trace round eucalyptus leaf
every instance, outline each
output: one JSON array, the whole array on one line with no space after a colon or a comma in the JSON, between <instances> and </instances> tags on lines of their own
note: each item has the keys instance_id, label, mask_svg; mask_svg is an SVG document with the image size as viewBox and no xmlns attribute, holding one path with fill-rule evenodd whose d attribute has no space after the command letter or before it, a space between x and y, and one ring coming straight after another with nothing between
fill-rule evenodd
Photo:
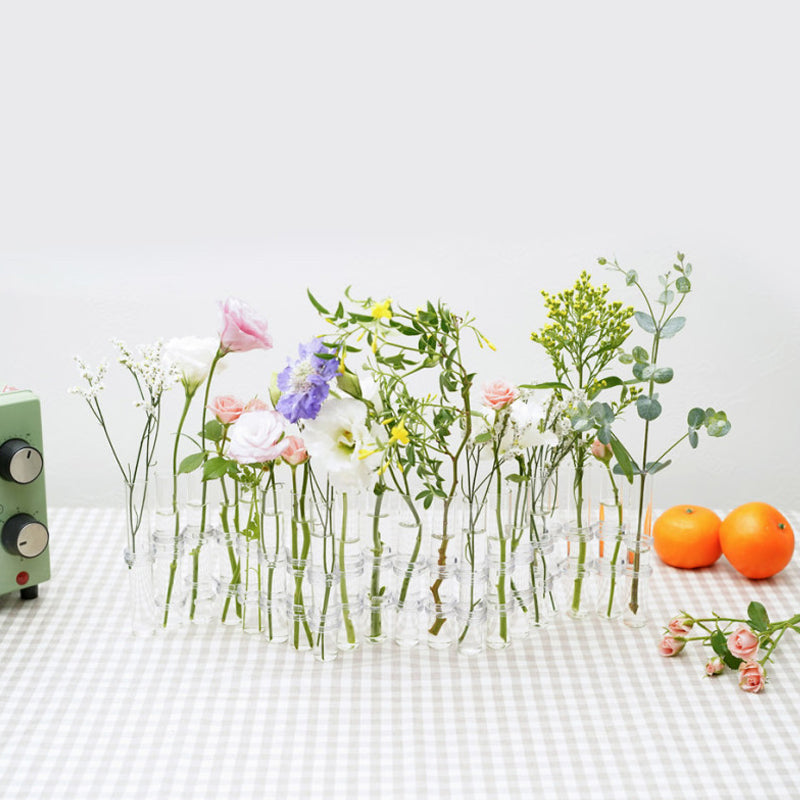
<instances>
[{"instance_id":1,"label":"round eucalyptus leaf","mask_svg":"<svg viewBox=\"0 0 800 800\"><path fill-rule=\"evenodd\" d=\"M674 301L675 297L675 293L670 290L664 290L659 297L658 302L666 306L670 304Z\"/></svg>"},{"instance_id":2,"label":"round eucalyptus leaf","mask_svg":"<svg viewBox=\"0 0 800 800\"><path fill-rule=\"evenodd\" d=\"M598 429L597 434L597 438L602 444L606 445L610 444L611 438L611 428L607 424Z\"/></svg>"},{"instance_id":3,"label":"round eucalyptus leaf","mask_svg":"<svg viewBox=\"0 0 800 800\"><path fill-rule=\"evenodd\" d=\"M629 270L626 274L626 285L629 286L633 285L638 279L638 273L634 270Z\"/></svg>"},{"instance_id":4,"label":"round eucalyptus leaf","mask_svg":"<svg viewBox=\"0 0 800 800\"><path fill-rule=\"evenodd\" d=\"M633 348L632 355L634 360L639 364L649 364L649 355L645 349L641 346L637 346Z\"/></svg>"},{"instance_id":5,"label":"round eucalyptus leaf","mask_svg":"<svg viewBox=\"0 0 800 800\"><path fill-rule=\"evenodd\" d=\"M634 362L634 358L631 354L623 353L619 357L619 361L624 364L630 364Z\"/></svg>"},{"instance_id":6,"label":"round eucalyptus leaf","mask_svg":"<svg viewBox=\"0 0 800 800\"><path fill-rule=\"evenodd\" d=\"M706 429L709 436L716 437L721 437L727 434L731 428L731 423L729 422L725 413L721 411L714 414L706 421Z\"/></svg>"},{"instance_id":7,"label":"round eucalyptus leaf","mask_svg":"<svg viewBox=\"0 0 800 800\"><path fill-rule=\"evenodd\" d=\"M686 262L684 269L684 273L687 277L691 275L692 271L692 267L691 263Z\"/></svg>"},{"instance_id":8,"label":"round eucalyptus leaf","mask_svg":"<svg viewBox=\"0 0 800 800\"><path fill-rule=\"evenodd\" d=\"M649 369L649 365L639 363L635 363L632 369L633 374L636 378L641 381L647 380L647 377L645 375L645 370Z\"/></svg>"},{"instance_id":9,"label":"round eucalyptus leaf","mask_svg":"<svg viewBox=\"0 0 800 800\"><path fill-rule=\"evenodd\" d=\"M614 420L614 415L610 405L607 403L596 402L591 405L589 412L591 417L601 424L611 424Z\"/></svg>"},{"instance_id":10,"label":"round eucalyptus leaf","mask_svg":"<svg viewBox=\"0 0 800 800\"><path fill-rule=\"evenodd\" d=\"M634 317L641 328L648 333L655 334L657 329L655 321L651 315L640 311L634 313Z\"/></svg>"},{"instance_id":11,"label":"round eucalyptus leaf","mask_svg":"<svg viewBox=\"0 0 800 800\"><path fill-rule=\"evenodd\" d=\"M691 429L688 436L689 442L693 449L697 448L699 441L699 437L696 429Z\"/></svg>"},{"instance_id":12,"label":"round eucalyptus leaf","mask_svg":"<svg viewBox=\"0 0 800 800\"><path fill-rule=\"evenodd\" d=\"M673 369L669 367L660 367L653 370L652 378L656 383L663 384L667 383L673 379L674 375Z\"/></svg>"},{"instance_id":13,"label":"round eucalyptus leaf","mask_svg":"<svg viewBox=\"0 0 800 800\"><path fill-rule=\"evenodd\" d=\"M660 333L662 338L670 338L683 329L686 323L686 317L672 317L661 328Z\"/></svg>"},{"instance_id":14,"label":"round eucalyptus leaf","mask_svg":"<svg viewBox=\"0 0 800 800\"><path fill-rule=\"evenodd\" d=\"M652 421L658 418L662 411L661 405L655 397L643 396L637 397L637 412L639 417L647 421Z\"/></svg>"},{"instance_id":15,"label":"round eucalyptus leaf","mask_svg":"<svg viewBox=\"0 0 800 800\"><path fill-rule=\"evenodd\" d=\"M691 283L689 279L684 275L679 277L676 281L675 285L676 289L679 293L685 294L691 291Z\"/></svg>"},{"instance_id":16,"label":"round eucalyptus leaf","mask_svg":"<svg viewBox=\"0 0 800 800\"><path fill-rule=\"evenodd\" d=\"M689 426L694 429L698 428L704 424L706 415L703 409L696 407L691 409L688 415L687 420Z\"/></svg>"}]
</instances>

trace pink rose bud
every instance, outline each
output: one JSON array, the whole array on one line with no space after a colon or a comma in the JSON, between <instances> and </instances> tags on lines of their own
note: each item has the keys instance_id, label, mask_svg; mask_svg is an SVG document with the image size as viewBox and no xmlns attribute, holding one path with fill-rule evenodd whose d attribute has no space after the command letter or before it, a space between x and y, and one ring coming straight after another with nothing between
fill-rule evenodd
<instances>
[{"instance_id":1,"label":"pink rose bud","mask_svg":"<svg viewBox=\"0 0 800 800\"><path fill-rule=\"evenodd\" d=\"M682 615L674 616L667 625L668 630L673 636L680 637L688 635L694 623L690 618Z\"/></svg>"},{"instance_id":2,"label":"pink rose bud","mask_svg":"<svg viewBox=\"0 0 800 800\"><path fill-rule=\"evenodd\" d=\"M266 402L257 397L254 397L246 403L244 408L244 412L247 413L254 411L259 411L268 410L269 408Z\"/></svg>"},{"instance_id":3,"label":"pink rose bud","mask_svg":"<svg viewBox=\"0 0 800 800\"><path fill-rule=\"evenodd\" d=\"M741 626L728 636L727 641L728 650L736 657L746 660L751 659L757 652L759 648L759 637L749 628L745 626Z\"/></svg>"},{"instance_id":4,"label":"pink rose bud","mask_svg":"<svg viewBox=\"0 0 800 800\"><path fill-rule=\"evenodd\" d=\"M610 444L604 444L597 439L595 439L590 447L590 451L595 458L604 463L608 463L611 459L613 455L613 451Z\"/></svg>"},{"instance_id":5,"label":"pink rose bud","mask_svg":"<svg viewBox=\"0 0 800 800\"><path fill-rule=\"evenodd\" d=\"M220 333L220 349L223 353L234 352L243 352L255 349L272 349L273 342L267 328L267 322L258 316L256 312L245 302L234 298L229 298L219 304L222 318L222 327Z\"/></svg>"},{"instance_id":6,"label":"pink rose bud","mask_svg":"<svg viewBox=\"0 0 800 800\"><path fill-rule=\"evenodd\" d=\"M500 410L508 406L519 397L519 391L516 387L504 380L499 379L483 387L483 404L495 410Z\"/></svg>"},{"instance_id":7,"label":"pink rose bud","mask_svg":"<svg viewBox=\"0 0 800 800\"><path fill-rule=\"evenodd\" d=\"M681 639L676 638L669 634L665 634L660 641L658 646L660 654L665 657L671 657L676 655L682 651L685 645L685 641Z\"/></svg>"},{"instance_id":8,"label":"pink rose bud","mask_svg":"<svg viewBox=\"0 0 800 800\"><path fill-rule=\"evenodd\" d=\"M288 443L282 455L282 459L287 463L293 466L299 465L308 459L308 454L305 448L305 444L301 438L294 435L286 437L284 441Z\"/></svg>"},{"instance_id":9,"label":"pink rose bud","mask_svg":"<svg viewBox=\"0 0 800 800\"><path fill-rule=\"evenodd\" d=\"M766 681L766 676L764 668L759 662L752 660L744 660L739 667L739 685L741 689L747 692L756 693L760 692L763 688Z\"/></svg>"},{"instance_id":10,"label":"pink rose bud","mask_svg":"<svg viewBox=\"0 0 800 800\"><path fill-rule=\"evenodd\" d=\"M20 390L15 387L10 385L5 385L2 389L2 393L19 391Z\"/></svg>"},{"instance_id":11,"label":"pink rose bud","mask_svg":"<svg viewBox=\"0 0 800 800\"><path fill-rule=\"evenodd\" d=\"M725 670L725 665L720 656L714 656L705 664L705 672L707 676L715 676L720 674Z\"/></svg>"},{"instance_id":12,"label":"pink rose bud","mask_svg":"<svg viewBox=\"0 0 800 800\"><path fill-rule=\"evenodd\" d=\"M223 424L229 424L237 420L245 410L244 404L234 396L228 395L215 397L208 405L208 410L212 412L218 421Z\"/></svg>"}]
</instances>

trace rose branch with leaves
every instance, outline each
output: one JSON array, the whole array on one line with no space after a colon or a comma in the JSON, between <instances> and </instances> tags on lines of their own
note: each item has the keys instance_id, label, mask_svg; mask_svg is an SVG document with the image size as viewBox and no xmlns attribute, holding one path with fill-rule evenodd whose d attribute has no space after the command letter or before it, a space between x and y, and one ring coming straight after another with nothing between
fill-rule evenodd
<instances>
[{"instance_id":1,"label":"rose branch with leaves","mask_svg":"<svg viewBox=\"0 0 800 800\"><path fill-rule=\"evenodd\" d=\"M659 651L663 657L671 657L680 654L688 642L699 642L710 648L714 654L706 661L705 674L710 677L722 674L727 668L738 673L739 687L748 693L758 693L764 688L767 678L766 664L773 660L774 653L785 633L790 630L800 634L800 613L781 621L772 622L763 604L754 600L748 606L746 618L723 617L715 613L708 617L695 617L683 611L670 620L659 643ZM700 634L692 636L699 628ZM757 657L760 652L764 653L761 658Z\"/></svg>"}]
</instances>

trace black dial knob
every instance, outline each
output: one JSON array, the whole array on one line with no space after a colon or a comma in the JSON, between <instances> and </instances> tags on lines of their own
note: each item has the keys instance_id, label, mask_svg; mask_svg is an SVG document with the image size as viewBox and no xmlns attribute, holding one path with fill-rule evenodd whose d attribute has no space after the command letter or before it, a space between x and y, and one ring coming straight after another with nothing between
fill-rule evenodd
<instances>
[{"instance_id":1,"label":"black dial knob","mask_svg":"<svg viewBox=\"0 0 800 800\"><path fill-rule=\"evenodd\" d=\"M41 474L43 466L43 459L41 453L34 447L24 440L15 438L6 441L0 447L0 477L8 481L20 484L28 484L34 481Z\"/></svg>"},{"instance_id":2,"label":"black dial knob","mask_svg":"<svg viewBox=\"0 0 800 800\"><path fill-rule=\"evenodd\" d=\"M28 558L33 558L39 555L47 548L49 540L49 533L46 527L29 514L19 513L7 520L3 527L1 537L3 547L11 554Z\"/></svg>"}]
</instances>

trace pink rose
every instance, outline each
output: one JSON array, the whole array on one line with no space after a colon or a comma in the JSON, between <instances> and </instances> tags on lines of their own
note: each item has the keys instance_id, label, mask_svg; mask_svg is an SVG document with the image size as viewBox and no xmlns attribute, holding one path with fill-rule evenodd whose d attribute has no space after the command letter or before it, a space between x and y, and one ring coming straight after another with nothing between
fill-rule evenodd
<instances>
[{"instance_id":1,"label":"pink rose","mask_svg":"<svg viewBox=\"0 0 800 800\"><path fill-rule=\"evenodd\" d=\"M725 670L725 666L720 656L714 656L706 663L705 668L706 675L712 677L720 674Z\"/></svg>"},{"instance_id":2,"label":"pink rose","mask_svg":"<svg viewBox=\"0 0 800 800\"><path fill-rule=\"evenodd\" d=\"M281 415L271 409L243 414L230 428L230 444L228 452L229 457L241 464L262 464L276 460L282 455L288 444L284 436L286 432L285 421Z\"/></svg>"},{"instance_id":3,"label":"pink rose","mask_svg":"<svg viewBox=\"0 0 800 800\"><path fill-rule=\"evenodd\" d=\"M660 654L665 657L675 656L682 651L685 645L685 641L676 638L669 634L665 634L660 641L658 646Z\"/></svg>"},{"instance_id":4,"label":"pink rose","mask_svg":"<svg viewBox=\"0 0 800 800\"><path fill-rule=\"evenodd\" d=\"M236 421L246 409L243 403L235 397L230 395L215 397L208 406L208 410L212 412L220 423L225 424L229 424Z\"/></svg>"},{"instance_id":5,"label":"pink rose","mask_svg":"<svg viewBox=\"0 0 800 800\"><path fill-rule=\"evenodd\" d=\"M299 436L292 435L286 437L287 446L282 455L283 460L290 465L295 466L300 464L307 460L308 454L303 441Z\"/></svg>"},{"instance_id":6,"label":"pink rose","mask_svg":"<svg viewBox=\"0 0 800 800\"><path fill-rule=\"evenodd\" d=\"M520 393L516 387L504 380L498 379L485 386L483 390L483 404L495 410L500 410L508 406L519 397Z\"/></svg>"},{"instance_id":7,"label":"pink rose","mask_svg":"<svg viewBox=\"0 0 800 800\"><path fill-rule=\"evenodd\" d=\"M759 648L759 637L751 630L746 626L741 626L727 637L727 646L733 656L747 660L751 659L757 652Z\"/></svg>"},{"instance_id":8,"label":"pink rose","mask_svg":"<svg viewBox=\"0 0 800 800\"><path fill-rule=\"evenodd\" d=\"M613 452L610 444L604 444L597 439L595 439L590 447L590 451L595 458L604 463L608 463L611 459L613 455Z\"/></svg>"},{"instance_id":9,"label":"pink rose","mask_svg":"<svg viewBox=\"0 0 800 800\"><path fill-rule=\"evenodd\" d=\"M264 401L257 397L254 397L245 404L244 410L246 414L253 411L260 411L267 410L269 407Z\"/></svg>"},{"instance_id":10,"label":"pink rose","mask_svg":"<svg viewBox=\"0 0 800 800\"><path fill-rule=\"evenodd\" d=\"M8 385L5 385L2 389L2 393L20 391L16 387Z\"/></svg>"},{"instance_id":11,"label":"pink rose","mask_svg":"<svg viewBox=\"0 0 800 800\"><path fill-rule=\"evenodd\" d=\"M763 667L759 662L752 660L744 660L739 667L739 685L741 689L747 692L756 693L760 692L763 688L766 681L766 675Z\"/></svg>"},{"instance_id":12,"label":"pink rose","mask_svg":"<svg viewBox=\"0 0 800 800\"><path fill-rule=\"evenodd\" d=\"M273 341L267 329L267 324L265 320L261 319L251 307L243 301L233 298L229 298L218 304L222 315L222 329L220 333L220 349L223 353L234 352L243 352L255 349L272 349Z\"/></svg>"},{"instance_id":13,"label":"pink rose","mask_svg":"<svg viewBox=\"0 0 800 800\"><path fill-rule=\"evenodd\" d=\"M673 617L667 625L669 632L676 637L682 637L688 635L694 623L690 618L680 615Z\"/></svg>"}]
</instances>

